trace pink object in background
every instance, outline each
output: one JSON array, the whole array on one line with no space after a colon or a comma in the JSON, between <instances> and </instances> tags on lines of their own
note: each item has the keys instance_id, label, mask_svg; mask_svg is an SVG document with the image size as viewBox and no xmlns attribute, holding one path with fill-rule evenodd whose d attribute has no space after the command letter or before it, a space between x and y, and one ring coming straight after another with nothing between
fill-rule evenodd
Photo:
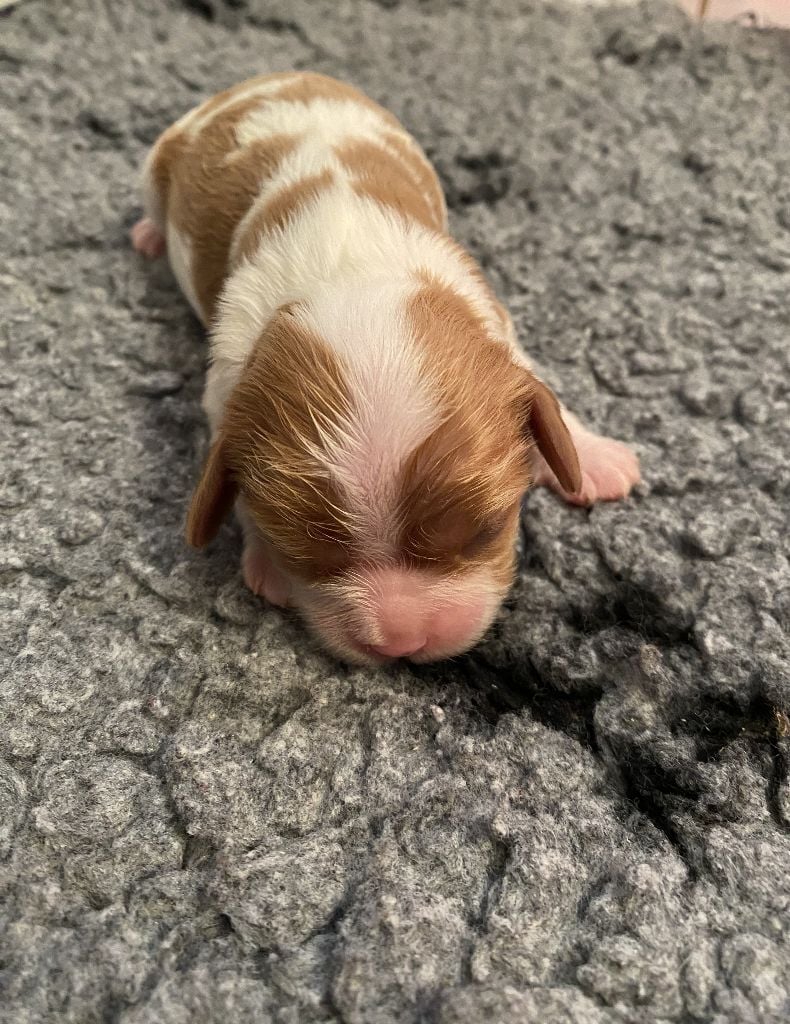
<instances>
[{"instance_id":1,"label":"pink object in background","mask_svg":"<svg viewBox=\"0 0 790 1024\"><path fill-rule=\"evenodd\" d=\"M700 0L678 0L679 5L692 16L699 17L703 11L705 20L735 20L747 23L750 21L756 25L763 27L773 26L790 28L790 0L708 0L707 5Z\"/></svg>"}]
</instances>

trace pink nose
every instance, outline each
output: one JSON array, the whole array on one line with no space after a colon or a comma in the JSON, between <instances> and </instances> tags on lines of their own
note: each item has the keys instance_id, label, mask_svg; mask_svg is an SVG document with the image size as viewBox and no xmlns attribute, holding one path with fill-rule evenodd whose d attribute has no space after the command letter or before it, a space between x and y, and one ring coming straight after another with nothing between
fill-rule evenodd
<instances>
[{"instance_id":1,"label":"pink nose","mask_svg":"<svg viewBox=\"0 0 790 1024\"><path fill-rule=\"evenodd\" d=\"M383 656L395 658L402 657L407 657L417 653L422 650L427 644L427 639L423 637L418 639L406 637L395 640L379 645L372 645L372 650L376 653Z\"/></svg>"}]
</instances>

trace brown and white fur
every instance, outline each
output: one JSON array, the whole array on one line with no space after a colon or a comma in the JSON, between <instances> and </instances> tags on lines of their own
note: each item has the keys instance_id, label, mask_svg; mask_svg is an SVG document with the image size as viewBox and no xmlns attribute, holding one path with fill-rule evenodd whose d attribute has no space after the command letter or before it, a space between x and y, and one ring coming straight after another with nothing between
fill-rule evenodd
<instances>
[{"instance_id":1,"label":"brown and white fur","mask_svg":"<svg viewBox=\"0 0 790 1024\"><path fill-rule=\"evenodd\" d=\"M274 604L294 604L329 650L351 662L370 663L402 656L422 663L458 654L473 645L488 628L513 580L519 504L529 484L546 484L577 505L624 497L639 477L637 460L624 445L584 430L531 370L515 340L512 323L471 256L448 236L445 201L436 175L419 146L392 115L347 84L314 74L294 73L256 77L216 96L181 118L158 139L146 162L143 179L146 215L131 232L135 248L151 257L166 252L183 292L211 334L211 361L203 400L213 439L189 512L186 538L198 548L208 544L234 506L244 529L243 573L248 586Z\"/></svg>"}]
</instances>

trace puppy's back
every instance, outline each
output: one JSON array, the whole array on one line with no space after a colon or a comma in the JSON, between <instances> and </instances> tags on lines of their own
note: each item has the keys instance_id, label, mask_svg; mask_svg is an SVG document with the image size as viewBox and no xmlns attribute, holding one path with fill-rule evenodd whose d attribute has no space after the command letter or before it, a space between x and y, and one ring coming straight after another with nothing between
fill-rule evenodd
<instances>
[{"instance_id":1,"label":"puppy's back","mask_svg":"<svg viewBox=\"0 0 790 1024\"><path fill-rule=\"evenodd\" d=\"M214 320L222 287L229 274L273 238L281 248L292 223L331 192L343 191L350 202L373 202L432 231L446 231L446 208L438 178L418 145L391 114L350 85L313 73L292 73L256 77L215 96L185 115L159 138L147 160L143 179L148 214L166 235L171 264L183 290L199 317L208 324Z\"/></svg>"}]
</instances>

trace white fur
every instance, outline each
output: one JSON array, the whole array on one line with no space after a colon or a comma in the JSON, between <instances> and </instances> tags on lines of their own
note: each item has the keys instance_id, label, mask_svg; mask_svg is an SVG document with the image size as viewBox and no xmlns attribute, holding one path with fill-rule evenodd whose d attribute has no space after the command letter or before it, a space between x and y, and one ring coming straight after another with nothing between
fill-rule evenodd
<instances>
[{"instance_id":1,"label":"white fur","mask_svg":"<svg viewBox=\"0 0 790 1024\"><path fill-rule=\"evenodd\" d=\"M191 246L191 240L178 231L172 223L168 221L166 227L167 252L171 268L185 296L199 319L205 322L205 314L201 307L193 285Z\"/></svg>"},{"instance_id":2,"label":"white fur","mask_svg":"<svg viewBox=\"0 0 790 1024\"><path fill-rule=\"evenodd\" d=\"M353 403L350 416L321 438L321 446L313 453L343 490L351 528L368 555L387 554L396 549L400 525L396 517L397 494L392 491L399 467L442 421L436 397L413 346L405 316L406 305L413 290L404 282L363 284L339 291L326 285L318 287L300 318L303 326L319 335L342 361Z\"/></svg>"}]
</instances>

